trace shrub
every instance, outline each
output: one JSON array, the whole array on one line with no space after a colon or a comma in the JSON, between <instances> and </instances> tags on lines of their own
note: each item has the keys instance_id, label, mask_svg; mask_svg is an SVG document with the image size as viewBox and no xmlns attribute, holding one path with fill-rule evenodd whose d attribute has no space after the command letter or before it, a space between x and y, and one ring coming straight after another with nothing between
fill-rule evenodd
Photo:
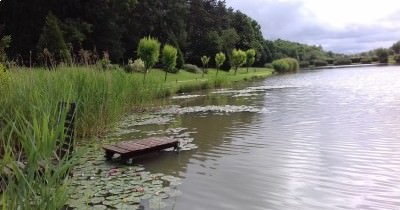
<instances>
[{"instance_id":1,"label":"shrub","mask_svg":"<svg viewBox=\"0 0 400 210\"><path fill-rule=\"evenodd\" d=\"M360 63L361 61L361 57L355 57L351 58L352 63Z\"/></svg>"},{"instance_id":2,"label":"shrub","mask_svg":"<svg viewBox=\"0 0 400 210\"><path fill-rule=\"evenodd\" d=\"M273 65L271 63L267 63L265 64L264 65L265 68L273 69Z\"/></svg>"},{"instance_id":3,"label":"shrub","mask_svg":"<svg viewBox=\"0 0 400 210\"><path fill-rule=\"evenodd\" d=\"M275 60L272 64L275 70L280 73L285 72L293 72L298 70L299 69L299 65L297 60L292 58L282 58L284 59Z\"/></svg>"},{"instance_id":4,"label":"shrub","mask_svg":"<svg viewBox=\"0 0 400 210\"><path fill-rule=\"evenodd\" d=\"M378 62L379 61L379 57L378 56L374 56L372 57L371 58L372 62Z\"/></svg>"},{"instance_id":5,"label":"shrub","mask_svg":"<svg viewBox=\"0 0 400 210\"><path fill-rule=\"evenodd\" d=\"M299 64L300 67L303 68L308 68L310 65L311 64L307 61L301 61Z\"/></svg>"},{"instance_id":6,"label":"shrub","mask_svg":"<svg viewBox=\"0 0 400 210\"><path fill-rule=\"evenodd\" d=\"M191 64L184 64L183 67L184 70L192 73L200 73L201 71L199 67L195 65Z\"/></svg>"},{"instance_id":7,"label":"shrub","mask_svg":"<svg viewBox=\"0 0 400 210\"><path fill-rule=\"evenodd\" d=\"M237 73L237 71L239 67L246 63L246 52L245 52L241 50L234 49L232 52L232 65L235 69L235 76Z\"/></svg>"},{"instance_id":8,"label":"shrub","mask_svg":"<svg viewBox=\"0 0 400 210\"><path fill-rule=\"evenodd\" d=\"M400 54L395 54L394 57L395 62L398 64L400 64Z\"/></svg>"},{"instance_id":9,"label":"shrub","mask_svg":"<svg viewBox=\"0 0 400 210\"><path fill-rule=\"evenodd\" d=\"M4 65L0 63L0 93L1 93L9 88L9 83L11 82L11 78L9 73L6 69Z\"/></svg>"},{"instance_id":10,"label":"shrub","mask_svg":"<svg viewBox=\"0 0 400 210\"><path fill-rule=\"evenodd\" d=\"M335 64L334 63L334 59L333 58L330 58L326 59L326 62L331 65Z\"/></svg>"},{"instance_id":11,"label":"shrub","mask_svg":"<svg viewBox=\"0 0 400 210\"><path fill-rule=\"evenodd\" d=\"M346 58L337 58L339 59L335 60L334 65L351 65L352 63L352 61L350 59Z\"/></svg>"},{"instance_id":12,"label":"shrub","mask_svg":"<svg viewBox=\"0 0 400 210\"><path fill-rule=\"evenodd\" d=\"M125 71L129 73L136 72L143 72L145 71L145 67L144 62L140 59L136 59L134 62L131 58L130 60L129 58L128 63L125 67Z\"/></svg>"},{"instance_id":13,"label":"shrub","mask_svg":"<svg viewBox=\"0 0 400 210\"><path fill-rule=\"evenodd\" d=\"M368 57L363 57L362 59L361 57L360 63L365 64L370 64L372 62L372 58Z\"/></svg>"},{"instance_id":14,"label":"shrub","mask_svg":"<svg viewBox=\"0 0 400 210\"><path fill-rule=\"evenodd\" d=\"M314 60L314 65L317 67L323 66L327 66L328 64L328 62L324 60Z\"/></svg>"}]
</instances>

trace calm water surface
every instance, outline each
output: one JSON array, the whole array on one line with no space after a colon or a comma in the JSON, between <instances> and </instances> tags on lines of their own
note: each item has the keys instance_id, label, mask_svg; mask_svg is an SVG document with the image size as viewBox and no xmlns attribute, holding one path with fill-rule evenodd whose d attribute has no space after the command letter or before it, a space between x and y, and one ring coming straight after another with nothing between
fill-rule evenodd
<instances>
[{"instance_id":1,"label":"calm water surface","mask_svg":"<svg viewBox=\"0 0 400 210\"><path fill-rule=\"evenodd\" d=\"M135 126L137 130L164 130L170 128L186 128L193 143L199 148L179 153L164 153L138 160L148 170L181 177L183 182L177 188L183 193L169 201L174 204L166 209L180 210L227 209L366 209L400 209L400 67L370 67L312 71L273 77L251 87L240 90L219 91L192 98L171 100L182 108L174 113L172 121L163 125ZM182 110L186 107L210 109L202 112Z\"/></svg>"}]
</instances>

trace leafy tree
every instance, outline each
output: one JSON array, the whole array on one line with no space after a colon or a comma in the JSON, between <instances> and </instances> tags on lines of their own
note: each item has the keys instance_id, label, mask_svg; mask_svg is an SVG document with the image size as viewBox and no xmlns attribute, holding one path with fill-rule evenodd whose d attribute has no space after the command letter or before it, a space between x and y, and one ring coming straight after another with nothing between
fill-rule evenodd
<instances>
[{"instance_id":1,"label":"leafy tree","mask_svg":"<svg viewBox=\"0 0 400 210\"><path fill-rule=\"evenodd\" d=\"M46 18L46 23L42 30L42 34L40 36L37 46L39 52L43 52L42 56L47 56L45 55L47 51L51 55L55 62L64 62L68 64L72 62L70 53L65 42L61 29L60 30L58 19L50 12Z\"/></svg>"},{"instance_id":2,"label":"leafy tree","mask_svg":"<svg viewBox=\"0 0 400 210\"><path fill-rule=\"evenodd\" d=\"M254 64L255 60L256 51L254 49L250 49L246 51L246 57L247 71L248 73L249 67L250 67Z\"/></svg>"},{"instance_id":3,"label":"leafy tree","mask_svg":"<svg viewBox=\"0 0 400 210\"><path fill-rule=\"evenodd\" d=\"M234 49L232 52L232 65L235 69L235 76L237 73L238 68L245 64L246 62L246 52L245 52L241 50Z\"/></svg>"},{"instance_id":4,"label":"leafy tree","mask_svg":"<svg viewBox=\"0 0 400 210\"><path fill-rule=\"evenodd\" d=\"M177 62L177 49L174 47L170 45L166 44L163 49L162 54L162 60L163 66L165 73L165 81L166 83L168 71L169 72L172 73L176 73L177 71L176 66Z\"/></svg>"},{"instance_id":5,"label":"leafy tree","mask_svg":"<svg viewBox=\"0 0 400 210\"><path fill-rule=\"evenodd\" d=\"M151 37L145 37L140 40L137 51L138 56L143 60L145 64L144 81L146 80L146 77L150 69L158 62L160 53L160 44L158 40Z\"/></svg>"},{"instance_id":6,"label":"leafy tree","mask_svg":"<svg viewBox=\"0 0 400 210\"><path fill-rule=\"evenodd\" d=\"M226 58L225 54L222 52L220 52L216 54L215 58L215 62L217 70L216 76L218 76L219 69L223 64L225 62Z\"/></svg>"},{"instance_id":7,"label":"leafy tree","mask_svg":"<svg viewBox=\"0 0 400 210\"><path fill-rule=\"evenodd\" d=\"M202 56L201 58L202 66L203 66L202 71L202 76L203 78L206 71L207 71L207 67L210 60L210 57L206 56Z\"/></svg>"},{"instance_id":8,"label":"leafy tree","mask_svg":"<svg viewBox=\"0 0 400 210\"><path fill-rule=\"evenodd\" d=\"M400 54L400 41L399 41L395 43L394 43L391 48L396 54Z\"/></svg>"},{"instance_id":9,"label":"leafy tree","mask_svg":"<svg viewBox=\"0 0 400 210\"><path fill-rule=\"evenodd\" d=\"M384 48L379 48L375 50L376 56L378 56L380 64L381 63L387 63L388 61L389 54L389 50Z\"/></svg>"}]
</instances>

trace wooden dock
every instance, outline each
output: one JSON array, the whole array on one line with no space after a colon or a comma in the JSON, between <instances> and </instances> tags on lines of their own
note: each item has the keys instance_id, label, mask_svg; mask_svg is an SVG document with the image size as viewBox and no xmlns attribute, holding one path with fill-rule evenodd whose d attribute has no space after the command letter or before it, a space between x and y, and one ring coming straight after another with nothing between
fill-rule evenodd
<instances>
[{"instance_id":1,"label":"wooden dock","mask_svg":"<svg viewBox=\"0 0 400 210\"><path fill-rule=\"evenodd\" d=\"M140 140L123 141L112 145L106 145L102 147L105 151L105 157L109 160L116 154L120 154L121 161L125 161L135 156L146 154L152 152L158 151L169 148L174 148L178 151L179 144L178 140L171 139L167 137L153 137Z\"/></svg>"}]
</instances>

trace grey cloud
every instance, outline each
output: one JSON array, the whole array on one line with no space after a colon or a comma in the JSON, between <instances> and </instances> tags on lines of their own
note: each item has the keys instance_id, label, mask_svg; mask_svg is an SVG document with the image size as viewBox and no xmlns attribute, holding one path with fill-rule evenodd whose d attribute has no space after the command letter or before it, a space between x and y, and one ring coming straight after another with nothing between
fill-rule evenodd
<instances>
[{"instance_id":1,"label":"grey cloud","mask_svg":"<svg viewBox=\"0 0 400 210\"><path fill-rule=\"evenodd\" d=\"M380 22L385 24L364 26L366 25L356 25L348 26L343 29L337 29L331 28L319 22L317 18L307 12L301 2L276 1L268 0L228 0L227 5L242 11L257 21L261 25L263 34L265 38L274 40L279 38L292 41L316 45L322 45L324 49L344 53L354 53L369 50L380 47L388 47L393 43L400 40L400 27L386 27L400 22L400 13L389 14L387 18L382 19Z\"/></svg>"}]
</instances>

